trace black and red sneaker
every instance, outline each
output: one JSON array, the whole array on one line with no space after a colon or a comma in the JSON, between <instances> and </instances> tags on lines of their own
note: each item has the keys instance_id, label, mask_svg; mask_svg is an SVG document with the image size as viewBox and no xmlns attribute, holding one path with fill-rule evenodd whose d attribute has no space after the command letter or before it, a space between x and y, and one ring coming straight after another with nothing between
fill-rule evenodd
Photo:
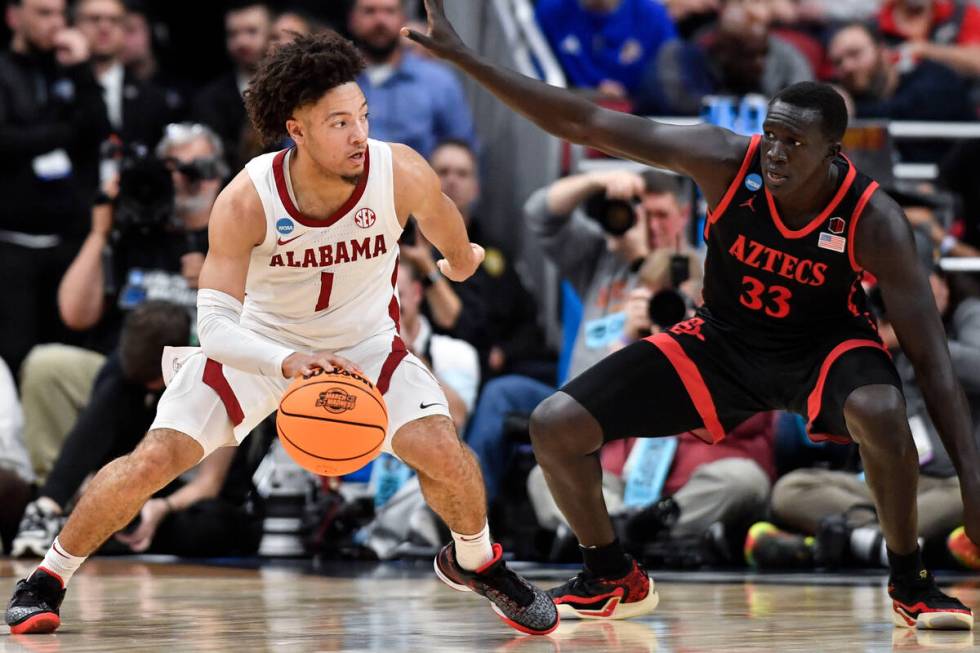
<instances>
[{"instance_id":1,"label":"black and red sneaker","mask_svg":"<svg viewBox=\"0 0 980 653\"><path fill-rule=\"evenodd\" d=\"M492 608L505 623L522 632L534 635L546 635L557 628L559 621L558 611L547 593L535 587L508 568L502 558L502 548L498 543L493 544L493 559L475 571L464 570L456 563L454 543L448 543L434 559L434 568L437 575L442 581L457 591L473 591L489 599Z\"/></svg>"},{"instance_id":2,"label":"black and red sneaker","mask_svg":"<svg viewBox=\"0 0 980 653\"><path fill-rule=\"evenodd\" d=\"M60 625L59 609L65 595L65 590L60 578L39 567L29 578L20 580L7 607L5 616L6 622L12 634L42 633L53 633Z\"/></svg>"},{"instance_id":3,"label":"black and red sneaker","mask_svg":"<svg viewBox=\"0 0 980 653\"><path fill-rule=\"evenodd\" d=\"M558 606L559 614L566 618L597 619L625 619L653 612L657 607L659 599L654 582L643 567L630 557L631 569L625 576L618 578L599 578L586 569L562 585L549 590L549 594Z\"/></svg>"},{"instance_id":4,"label":"black and red sneaker","mask_svg":"<svg viewBox=\"0 0 980 653\"><path fill-rule=\"evenodd\" d=\"M933 576L927 570L921 570L918 574L907 577L892 576L889 581L888 592L893 601L893 621L896 626L910 628L952 630L972 630L974 621L972 611L957 599L942 592L935 583Z\"/></svg>"}]
</instances>

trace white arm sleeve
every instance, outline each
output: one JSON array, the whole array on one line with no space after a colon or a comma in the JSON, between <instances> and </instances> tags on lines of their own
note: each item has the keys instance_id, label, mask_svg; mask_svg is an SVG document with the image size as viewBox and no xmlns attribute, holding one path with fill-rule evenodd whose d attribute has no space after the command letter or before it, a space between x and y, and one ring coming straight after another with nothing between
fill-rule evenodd
<instances>
[{"instance_id":1,"label":"white arm sleeve","mask_svg":"<svg viewBox=\"0 0 980 653\"><path fill-rule=\"evenodd\" d=\"M198 336L204 353L210 358L223 364L249 373L282 379L282 362L295 351L271 342L240 326L240 318L243 308L239 301L226 293L212 289L199 289L197 296Z\"/></svg>"}]
</instances>

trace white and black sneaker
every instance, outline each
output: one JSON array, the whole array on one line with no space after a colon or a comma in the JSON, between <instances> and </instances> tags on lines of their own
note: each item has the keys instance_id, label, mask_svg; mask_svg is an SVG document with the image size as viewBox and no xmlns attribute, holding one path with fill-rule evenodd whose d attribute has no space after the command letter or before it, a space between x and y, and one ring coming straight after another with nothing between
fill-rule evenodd
<instances>
[{"instance_id":1,"label":"white and black sneaker","mask_svg":"<svg viewBox=\"0 0 980 653\"><path fill-rule=\"evenodd\" d=\"M67 519L65 515L55 513L44 508L39 501L33 501L27 505L19 526L18 532L13 541L10 556L15 557L44 557Z\"/></svg>"}]
</instances>

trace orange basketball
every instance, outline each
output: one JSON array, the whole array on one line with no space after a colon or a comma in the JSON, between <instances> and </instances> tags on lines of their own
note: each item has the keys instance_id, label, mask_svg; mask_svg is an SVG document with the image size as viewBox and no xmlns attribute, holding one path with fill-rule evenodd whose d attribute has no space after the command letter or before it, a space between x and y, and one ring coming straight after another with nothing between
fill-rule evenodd
<instances>
[{"instance_id":1,"label":"orange basketball","mask_svg":"<svg viewBox=\"0 0 980 653\"><path fill-rule=\"evenodd\" d=\"M280 401L277 419L277 431L283 447L299 465L310 471L323 476L340 476L358 470L380 454L388 424L387 410L382 395L370 381L357 374L348 371L328 372L318 370L311 375L296 379L287 389Z\"/></svg>"}]
</instances>

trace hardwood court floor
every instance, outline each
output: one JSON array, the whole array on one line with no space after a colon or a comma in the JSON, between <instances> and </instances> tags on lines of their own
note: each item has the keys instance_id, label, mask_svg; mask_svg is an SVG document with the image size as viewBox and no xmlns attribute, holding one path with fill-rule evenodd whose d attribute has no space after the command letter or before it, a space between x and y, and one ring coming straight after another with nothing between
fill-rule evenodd
<instances>
[{"instance_id":1,"label":"hardwood court floor","mask_svg":"<svg viewBox=\"0 0 980 653\"><path fill-rule=\"evenodd\" d=\"M263 568L255 570L100 559L88 563L75 577L62 610L63 626L54 636L12 636L3 628L0 652L87 652L294 651L410 652L429 653L480 651L519 653L653 652L690 653L705 651L847 652L975 650L973 632L919 632L895 629L890 623L882 579L831 586L825 576L796 577L796 582L782 582L776 577L745 581L742 576L660 574L660 609L648 618L626 622L565 622L549 637L523 637L503 625L480 598L446 589L424 566L407 569L398 565L350 566L336 576L308 575L289 569ZM34 567L32 563L0 559L0 597L5 602L16 579ZM952 587L952 592L972 606L980 605L980 583L971 580ZM667 579L704 578L714 582L681 582ZM546 578L534 576L544 585L558 578L552 573Z\"/></svg>"}]
</instances>

